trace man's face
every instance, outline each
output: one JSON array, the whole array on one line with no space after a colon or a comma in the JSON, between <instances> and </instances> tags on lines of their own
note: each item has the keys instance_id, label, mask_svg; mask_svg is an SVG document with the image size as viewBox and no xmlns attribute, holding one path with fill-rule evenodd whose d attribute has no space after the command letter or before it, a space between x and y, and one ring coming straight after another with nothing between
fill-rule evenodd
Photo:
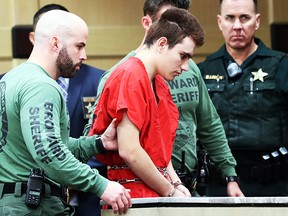
<instances>
[{"instance_id":1,"label":"man's face","mask_svg":"<svg viewBox=\"0 0 288 216\"><path fill-rule=\"evenodd\" d=\"M254 4L252 0L223 0L221 8L221 14L217 16L218 21L218 25L224 37L226 44L227 48L236 49L244 49L249 46L253 42L255 31L258 29L260 21L260 14L256 13Z\"/></svg>"},{"instance_id":2,"label":"man's face","mask_svg":"<svg viewBox=\"0 0 288 216\"><path fill-rule=\"evenodd\" d=\"M56 60L56 64L57 70L59 75L66 78L70 78L74 77L77 70L79 70L81 65L83 61L87 59L85 48L88 35L88 30L86 27L82 29L79 25L78 31L74 34L72 34L68 37L60 39L58 38L59 45L61 49L60 50L58 56Z\"/></svg>"},{"instance_id":3,"label":"man's face","mask_svg":"<svg viewBox=\"0 0 288 216\"><path fill-rule=\"evenodd\" d=\"M191 37L185 37L182 42L177 44L171 49L170 50L169 46L167 42L164 46L159 46L160 53L161 57L161 59L159 59L159 63L157 68L158 72L158 74L162 76L166 81L172 81L175 77L180 75L183 71L188 71L189 63L188 63L194 52L196 45L194 41Z\"/></svg>"},{"instance_id":4,"label":"man's face","mask_svg":"<svg viewBox=\"0 0 288 216\"><path fill-rule=\"evenodd\" d=\"M71 78L75 76L76 71L80 69L81 61L74 63L72 59L69 55L67 51L67 47L64 45L60 51L58 56L56 60L56 64L57 70L60 75L61 76L65 78Z\"/></svg>"}]
</instances>

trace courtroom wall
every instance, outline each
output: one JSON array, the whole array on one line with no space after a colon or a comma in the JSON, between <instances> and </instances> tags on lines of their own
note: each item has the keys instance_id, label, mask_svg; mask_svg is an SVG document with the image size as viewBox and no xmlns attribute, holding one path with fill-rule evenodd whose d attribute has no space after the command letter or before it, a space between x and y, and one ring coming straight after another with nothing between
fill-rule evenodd
<instances>
[{"instance_id":1,"label":"courtroom wall","mask_svg":"<svg viewBox=\"0 0 288 216\"><path fill-rule=\"evenodd\" d=\"M107 69L117 62L130 51L136 48L142 40L144 32L141 25L141 18L143 15L142 8L144 0L0 0L1 7L0 11L0 73L4 73L27 59L12 59L12 49L11 28L16 25L32 24L32 18L35 12L41 7L46 4L53 3L57 3L66 7L72 12L80 16L87 22L89 29L89 37L86 51L88 56L87 63L102 69ZM203 47L196 50L195 55L193 59L197 62L203 60L205 56L219 48L224 42L221 33L218 28L216 20L216 16L219 10L219 0L192 0L192 4L190 10L200 21L206 33L206 41ZM288 22L288 14L286 11L288 4L288 0L258 0L259 4L259 10L261 14L261 23L260 28L257 32L257 36L261 38L270 47L270 24L274 22Z\"/></svg>"}]
</instances>

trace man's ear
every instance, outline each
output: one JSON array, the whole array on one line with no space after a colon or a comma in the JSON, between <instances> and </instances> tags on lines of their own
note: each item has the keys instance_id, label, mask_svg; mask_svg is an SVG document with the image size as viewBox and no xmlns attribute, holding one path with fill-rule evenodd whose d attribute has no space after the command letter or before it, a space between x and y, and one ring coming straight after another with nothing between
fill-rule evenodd
<instances>
[{"instance_id":1,"label":"man's ear","mask_svg":"<svg viewBox=\"0 0 288 216\"><path fill-rule=\"evenodd\" d=\"M260 14L258 14L260 13L256 14L256 21L255 30L259 30L258 29L260 25Z\"/></svg>"},{"instance_id":2,"label":"man's ear","mask_svg":"<svg viewBox=\"0 0 288 216\"><path fill-rule=\"evenodd\" d=\"M168 47L168 41L166 37L162 37L158 39L157 42L158 50L160 54L164 49L167 45Z\"/></svg>"},{"instance_id":3,"label":"man's ear","mask_svg":"<svg viewBox=\"0 0 288 216\"><path fill-rule=\"evenodd\" d=\"M152 24L152 20L150 16L148 15L144 16L143 16L141 20L142 25L145 30L148 31L150 27Z\"/></svg>"},{"instance_id":4,"label":"man's ear","mask_svg":"<svg viewBox=\"0 0 288 216\"><path fill-rule=\"evenodd\" d=\"M60 49L59 45L60 45L59 41L60 42L58 37L54 36L53 36L50 42L51 46L54 51L58 51Z\"/></svg>"},{"instance_id":5,"label":"man's ear","mask_svg":"<svg viewBox=\"0 0 288 216\"><path fill-rule=\"evenodd\" d=\"M34 44L34 37L35 33L33 32L29 32L29 39L32 44L33 46Z\"/></svg>"},{"instance_id":6,"label":"man's ear","mask_svg":"<svg viewBox=\"0 0 288 216\"><path fill-rule=\"evenodd\" d=\"M221 15L217 15L217 20L218 26L220 30L221 32L222 30L221 17Z\"/></svg>"}]
</instances>

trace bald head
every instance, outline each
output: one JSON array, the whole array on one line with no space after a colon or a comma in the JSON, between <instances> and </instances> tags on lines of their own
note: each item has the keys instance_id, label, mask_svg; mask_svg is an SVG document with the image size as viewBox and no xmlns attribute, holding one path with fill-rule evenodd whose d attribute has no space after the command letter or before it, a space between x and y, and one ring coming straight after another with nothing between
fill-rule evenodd
<instances>
[{"instance_id":1,"label":"bald head","mask_svg":"<svg viewBox=\"0 0 288 216\"><path fill-rule=\"evenodd\" d=\"M52 78L56 79L61 76L68 78L73 77L80 68L81 63L87 59L85 48L88 35L88 28L85 22L78 16L72 13L61 10L51 10L42 15L36 26L34 38L34 44L33 49L28 61L39 65L43 68L50 74Z\"/></svg>"},{"instance_id":2,"label":"bald head","mask_svg":"<svg viewBox=\"0 0 288 216\"><path fill-rule=\"evenodd\" d=\"M258 0L251 0L253 4L254 4L255 13L258 13ZM220 0L220 13L221 15L222 2L223 4L224 0ZM249 2L250 0L248 0L248 4ZM238 0L233 0L236 1Z\"/></svg>"},{"instance_id":3,"label":"bald head","mask_svg":"<svg viewBox=\"0 0 288 216\"><path fill-rule=\"evenodd\" d=\"M87 40L88 32L88 28L84 20L82 19L78 16L72 13L60 10L52 10L47 12L42 16L41 17L36 26L35 33L35 46L38 42L42 43L46 40L49 40L51 37L56 36L61 40L65 40L64 41L70 37L73 37L78 34L82 34Z\"/></svg>"}]
</instances>

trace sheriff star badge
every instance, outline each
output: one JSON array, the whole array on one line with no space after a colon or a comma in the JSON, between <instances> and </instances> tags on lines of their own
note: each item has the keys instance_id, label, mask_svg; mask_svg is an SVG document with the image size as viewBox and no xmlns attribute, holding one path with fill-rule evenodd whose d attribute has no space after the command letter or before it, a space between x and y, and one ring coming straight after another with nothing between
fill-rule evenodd
<instances>
[{"instance_id":1,"label":"sheriff star badge","mask_svg":"<svg viewBox=\"0 0 288 216\"><path fill-rule=\"evenodd\" d=\"M261 67L257 72L251 72L254 76L253 81L260 80L262 82L264 82L264 77L268 75L268 73L264 72L263 71Z\"/></svg>"}]
</instances>

